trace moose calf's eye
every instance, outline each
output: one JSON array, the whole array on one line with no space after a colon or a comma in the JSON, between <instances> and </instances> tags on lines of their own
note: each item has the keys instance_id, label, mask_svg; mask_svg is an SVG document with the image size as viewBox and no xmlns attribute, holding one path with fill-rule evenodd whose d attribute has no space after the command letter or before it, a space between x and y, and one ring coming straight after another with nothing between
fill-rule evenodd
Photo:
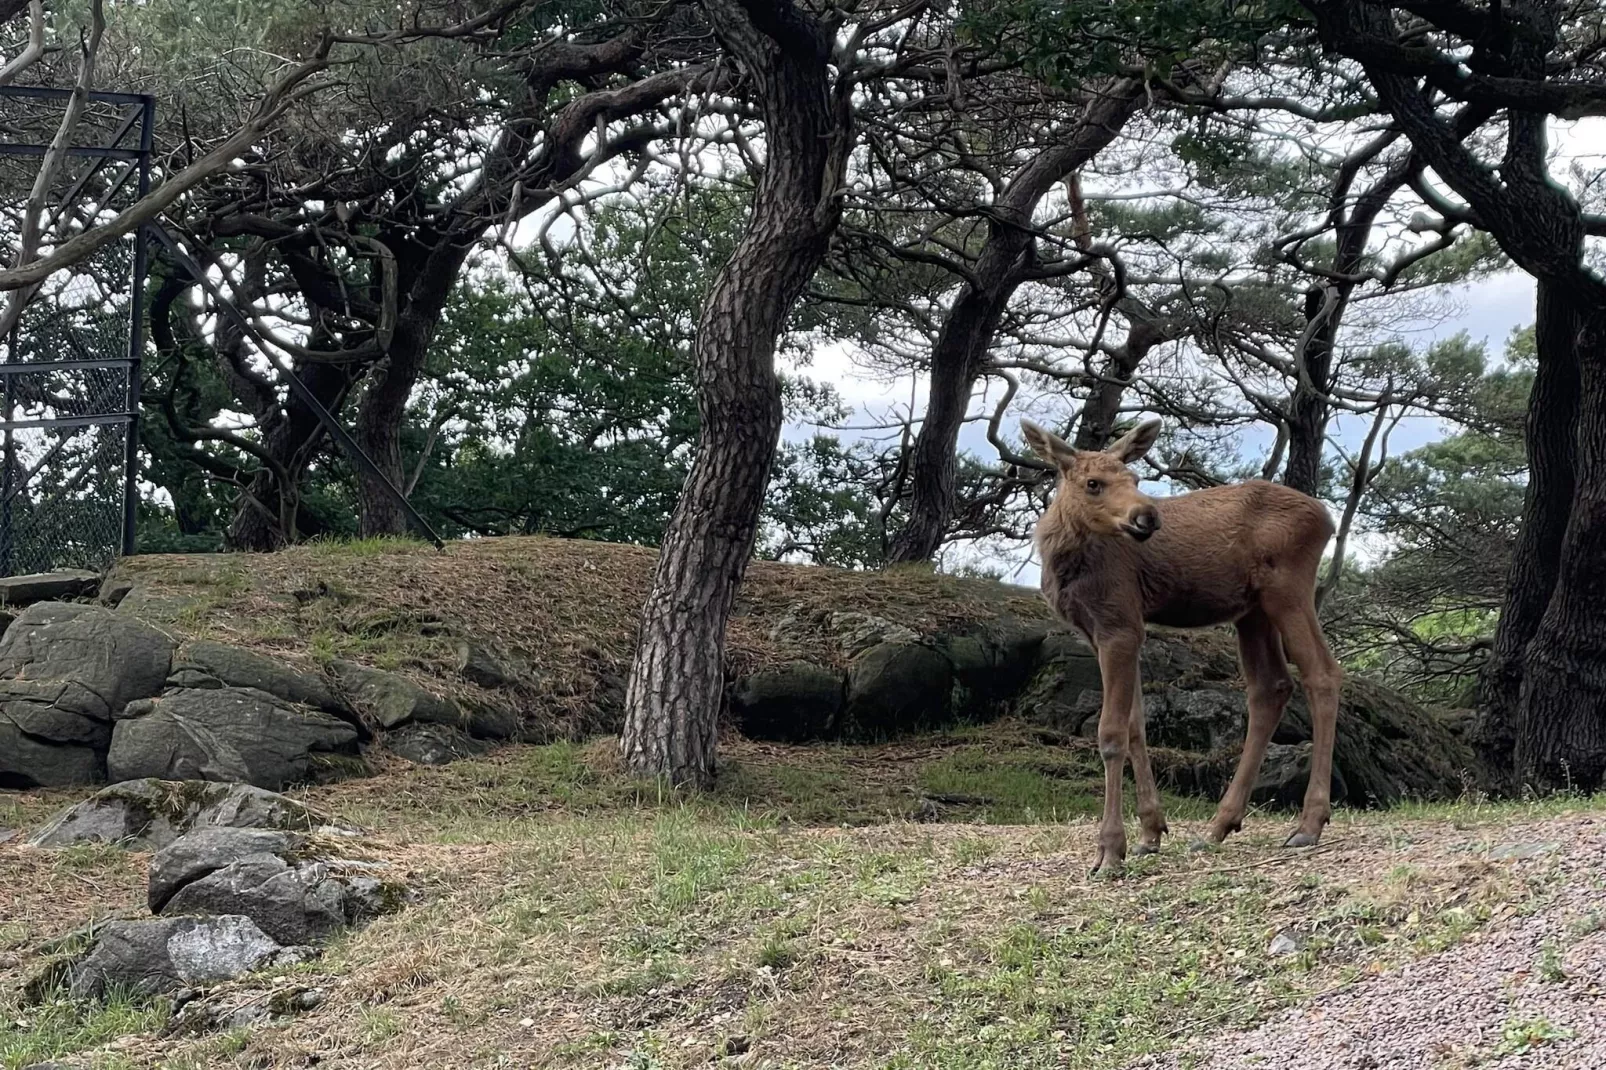
<instances>
[{"instance_id":1,"label":"moose calf's eye","mask_svg":"<svg viewBox=\"0 0 1606 1070\"><path fill-rule=\"evenodd\" d=\"M1102 485L1100 481L1096 479L1089 479L1086 484L1087 491L1091 494L1096 494L1102 489Z\"/></svg>"}]
</instances>

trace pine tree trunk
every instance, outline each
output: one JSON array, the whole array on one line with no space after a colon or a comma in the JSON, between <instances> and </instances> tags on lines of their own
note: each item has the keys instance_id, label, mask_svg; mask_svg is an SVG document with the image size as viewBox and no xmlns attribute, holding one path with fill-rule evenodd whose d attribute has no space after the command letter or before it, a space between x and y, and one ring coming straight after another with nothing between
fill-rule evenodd
<instances>
[{"instance_id":1,"label":"pine tree trunk","mask_svg":"<svg viewBox=\"0 0 1606 1070\"><path fill-rule=\"evenodd\" d=\"M1519 782L1541 788L1598 789L1606 778L1606 309L1579 318L1575 347L1578 377L1574 478L1570 506L1558 553L1545 551L1546 560L1555 562L1551 595L1525 652L1514 746L1515 767Z\"/></svg>"},{"instance_id":2,"label":"pine tree trunk","mask_svg":"<svg viewBox=\"0 0 1606 1070\"><path fill-rule=\"evenodd\" d=\"M793 305L822 260L841 213L836 190L849 129L845 99L832 99L828 77L829 39L819 25L784 0L705 0L704 6L722 42L737 56L762 98L767 159L755 196L747 231L704 302L695 349L701 422L697 455L665 536L642 619L628 688L621 751L626 767L639 775L667 777L672 783L707 786L713 779L718 718L723 701L723 652L728 615L755 541L762 501L782 424L782 406L774 365L775 344Z\"/></svg>"},{"instance_id":3,"label":"pine tree trunk","mask_svg":"<svg viewBox=\"0 0 1606 1070\"><path fill-rule=\"evenodd\" d=\"M404 308L397 320L387 354L371 372L358 407L354 438L394 488L404 489L406 479L401 448L402 431L412 393L422 374L440 318L474 243L447 235L440 237L418 264L416 274L403 270L409 281ZM407 512L386 486L362 467L354 464L360 509L359 528L362 536L406 535L410 527Z\"/></svg>"},{"instance_id":4,"label":"pine tree trunk","mask_svg":"<svg viewBox=\"0 0 1606 1070\"><path fill-rule=\"evenodd\" d=\"M1078 416L1073 446L1076 450L1095 451L1104 449L1113 431L1125 393L1136 371L1151 350L1165 338L1164 330L1153 323L1133 320L1126 341L1110 358L1104 367L1099 381L1092 386Z\"/></svg>"},{"instance_id":5,"label":"pine tree trunk","mask_svg":"<svg viewBox=\"0 0 1606 1070\"><path fill-rule=\"evenodd\" d=\"M1028 279L1035 260L1035 235L1030 226L1038 204L1054 184L1065 180L1114 140L1147 98L1144 82L1136 79L1112 79L1096 93L1081 121L1062 142L1047 147L1022 168L995 205L988 238L977 258L972 277L960 290L932 349L928 402L910 458L911 494L906 522L888 548L888 563L928 561L940 547L954 506L958 439L977 378L982 373L993 338L1016 290Z\"/></svg>"},{"instance_id":6,"label":"pine tree trunk","mask_svg":"<svg viewBox=\"0 0 1606 1070\"><path fill-rule=\"evenodd\" d=\"M942 326L932 352L927 406L910 457L911 497L905 524L892 541L887 555L890 563L929 561L942 544L954 500L957 471L957 440L967 412L974 385L1008 302L1021 281L1016 271L991 280L990 287L981 291L966 285ZM1017 263L1023 250L1015 249Z\"/></svg>"},{"instance_id":7,"label":"pine tree trunk","mask_svg":"<svg viewBox=\"0 0 1606 1070\"><path fill-rule=\"evenodd\" d=\"M1580 392L1578 357L1578 324L1572 300L1558 283L1542 280L1537 283L1536 334L1538 361L1527 414L1525 434L1529 471L1521 526L1515 542L1491 660L1485 670L1481 688L1482 715L1476 742L1487 766L1500 773L1514 772L1516 734L1527 654L1556 586L1563 539L1573 505Z\"/></svg>"}]
</instances>

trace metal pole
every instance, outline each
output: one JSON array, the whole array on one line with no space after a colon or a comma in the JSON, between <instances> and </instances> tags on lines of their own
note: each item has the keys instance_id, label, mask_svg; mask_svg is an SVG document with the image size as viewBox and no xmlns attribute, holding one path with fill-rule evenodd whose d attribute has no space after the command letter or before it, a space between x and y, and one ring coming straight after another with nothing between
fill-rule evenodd
<instances>
[{"instance_id":1,"label":"metal pole","mask_svg":"<svg viewBox=\"0 0 1606 1070\"><path fill-rule=\"evenodd\" d=\"M13 499L16 492L13 487L15 460L14 432L10 425L14 412L12 384L13 376L8 374L4 377L4 418L6 422L3 441L3 455L0 460L4 470L0 482L0 492L5 496L0 506L0 576L12 576L13 540ZM15 326L9 335L6 359L8 364L16 359L17 330Z\"/></svg>"},{"instance_id":2,"label":"metal pole","mask_svg":"<svg viewBox=\"0 0 1606 1070\"><path fill-rule=\"evenodd\" d=\"M139 424L142 362L144 351L145 286L148 269L148 237L143 226L136 231L130 298L129 366L127 372L127 410L131 415L126 432L123 498L122 555L131 557L136 551L136 530L138 495ZM143 99L139 152L137 197L142 200L149 192L154 120L154 98L146 95Z\"/></svg>"}]
</instances>

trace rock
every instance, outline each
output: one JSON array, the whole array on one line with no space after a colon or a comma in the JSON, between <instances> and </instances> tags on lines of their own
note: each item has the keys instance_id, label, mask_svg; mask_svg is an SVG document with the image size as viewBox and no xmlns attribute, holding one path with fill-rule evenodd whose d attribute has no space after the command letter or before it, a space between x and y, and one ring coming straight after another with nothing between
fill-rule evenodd
<instances>
[{"instance_id":1,"label":"rock","mask_svg":"<svg viewBox=\"0 0 1606 1070\"><path fill-rule=\"evenodd\" d=\"M232 1031L299 1014L319 1007L328 996L325 989L293 984L280 988L229 988L196 994L194 999L176 1000L175 1016L163 1030L164 1035L194 1035L217 1031Z\"/></svg>"},{"instance_id":2,"label":"rock","mask_svg":"<svg viewBox=\"0 0 1606 1070\"><path fill-rule=\"evenodd\" d=\"M962 702L963 712L974 720L998 715L1006 711L1008 702L1021 693L1035 672L1047 631L1044 626L1003 618L978 623L959 633L934 637L934 644L948 657L956 679L963 691Z\"/></svg>"},{"instance_id":3,"label":"rock","mask_svg":"<svg viewBox=\"0 0 1606 1070\"><path fill-rule=\"evenodd\" d=\"M1144 694L1146 737L1150 745L1207 753L1241 746L1247 726L1247 700L1243 691L1208 688L1187 690L1174 686L1166 686L1160 692Z\"/></svg>"},{"instance_id":4,"label":"rock","mask_svg":"<svg viewBox=\"0 0 1606 1070\"><path fill-rule=\"evenodd\" d=\"M84 570L61 570L55 572L16 576L0 577L0 605L25 606L44 601L56 601L83 596L94 592L100 584L100 574Z\"/></svg>"},{"instance_id":5,"label":"rock","mask_svg":"<svg viewBox=\"0 0 1606 1070\"><path fill-rule=\"evenodd\" d=\"M227 687L220 689L187 689L171 691L159 698L130 705L117 720L107 758L108 775L115 781L148 777L242 782L274 790L296 783L328 778L329 773L343 771L347 765L331 759L356 755L357 730L345 721L320 711L289 706L270 694L252 689Z\"/></svg>"},{"instance_id":6,"label":"rock","mask_svg":"<svg viewBox=\"0 0 1606 1070\"><path fill-rule=\"evenodd\" d=\"M272 829L303 832L322 824L322 819L294 800L247 784L220 784L194 780L174 782L151 778L110 785L85 801L63 811L28 841L38 847L62 847L81 842L110 842L136 850L161 850L192 829L216 828Z\"/></svg>"},{"instance_id":7,"label":"rock","mask_svg":"<svg viewBox=\"0 0 1606 1070\"><path fill-rule=\"evenodd\" d=\"M1385 806L1409 799L1448 799L1460 796L1468 779L1475 778L1479 763L1470 746L1435 712L1412 702L1399 693L1360 675L1348 675L1342 692L1334 754L1335 776L1345 784L1350 802L1368 806ZM1309 711L1302 689L1297 689L1274 741L1310 739Z\"/></svg>"},{"instance_id":8,"label":"rock","mask_svg":"<svg viewBox=\"0 0 1606 1070\"><path fill-rule=\"evenodd\" d=\"M1299 953L1305 947L1305 941L1296 934L1285 932L1280 932L1273 937L1268 946L1267 953L1272 956L1285 956Z\"/></svg>"},{"instance_id":9,"label":"rock","mask_svg":"<svg viewBox=\"0 0 1606 1070\"><path fill-rule=\"evenodd\" d=\"M215 642L193 641L183 645L178 652L174 671L197 670L231 687L250 688L267 693L290 703L307 705L338 714L348 712L348 707L321 676L301 671L265 655Z\"/></svg>"},{"instance_id":10,"label":"rock","mask_svg":"<svg viewBox=\"0 0 1606 1070\"><path fill-rule=\"evenodd\" d=\"M4 710L0 707L0 789L23 790L38 787L67 787L98 783L104 780L104 761L100 751L89 745L78 746L45 742L33 737Z\"/></svg>"},{"instance_id":11,"label":"rock","mask_svg":"<svg viewBox=\"0 0 1606 1070\"><path fill-rule=\"evenodd\" d=\"M436 723L446 727L459 727L475 739L490 740L522 739L524 731L523 719L518 712L493 698L481 698L477 696L468 696L460 703L453 704L458 711L455 719L448 718L440 721L434 721L427 717L418 719L422 723Z\"/></svg>"},{"instance_id":12,"label":"rock","mask_svg":"<svg viewBox=\"0 0 1606 1070\"><path fill-rule=\"evenodd\" d=\"M336 684L351 707L380 727L391 728L413 721L453 724L461 724L464 716L455 702L436 696L404 677L337 659L331 666Z\"/></svg>"},{"instance_id":13,"label":"rock","mask_svg":"<svg viewBox=\"0 0 1606 1070\"><path fill-rule=\"evenodd\" d=\"M40 601L23 612L0 639L0 785L18 787L100 782L103 772L101 759L110 739L113 719L131 702L160 693L169 671L174 643L170 637L138 620L121 617L104 607Z\"/></svg>"},{"instance_id":14,"label":"rock","mask_svg":"<svg viewBox=\"0 0 1606 1070\"><path fill-rule=\"evenodd\" d=\"M1280 744L1273 742L1268 745L1266 756L1251 794L1251 801L1256 804L1267 804L1296 808L1301 805L1308 786L1312 749L1312 743ZM1332 803L1340 803L1350 800L1350 791L1343 770L1334 765L1330 790ZM1232 774L1229 767L1223 779L1223 791Z\"/></svg>"},{"instance_id":15,"label":"rock","mask_svg":"<svg viewBox=\"0 0 1606 1070\"><path fill-rule=\"evenodd\" d=\"M131 581L124 579L108 579L102 583L97 600L101 604L113 608L118 607L122 602L135 588L135 584Z\"/></svg>"},{"instance_id":16,"label":"rock","mask_svg":"<svg viewBox=\"0 0 1606 1070\"><path fill-rule=\"evenodd\" d=\"M877 645L886 643L915 644L921 638L916 632L900 624L866 613L854 611L831 613L827 620L827 627L844 654L851 658Z\"/></svg>"},{"instance_id":17,"label":"rock","mask_svg":"<svg viewBox=\"0 0 1606 1070\"><path fill-rule=\"evenodd\" d=\"M147 903L152 913L160 914L169 901L182 887L242 858L259 854L284 855L305 847L308 838L302 833L271 829L220 827L204 827L188 832L157 852L149 862Z\"/></svg>"},{"instance_id":18,"label":"rock","mask_svg":"<svg viewBox=\"0 0 1606 1070\"><path fill-rule=\"evenodd\" d=\"M235 916L185 917L111 921L101 926L95 946L80 959L64 968L67 990L76 999L100 999L111 989L142 997L169 994L184 988L216 984L286 960L286 950L247 917Z\"/></svg>"},{"instance_id":19,"label":"rock","mask_svg":"<svg viewBox=\"0 0 1606 1070\"><path fill-rule=\"evenodd\" d=\"M1078 733L1089 714L1098 712L1097 702L1090 711L1081 697L1088 692L1101 695L1102 683L1096 656L1089 644L1078 635L1070 632L1052 632L1039 645L1039 665L1029 683L1016 702L1016 711L1023 719L1067 733Z\"/></svg>"},{"instance_id":20,"label":"rock","mask_svg":"<svg viewBox=\"0 0 1606 1070\"><path fill-rule=\"evenodd\" d=\"M485 742L476 740L463 731L445 725L431 724L408 724L386 734L383 742L386 750L415 763L429 765L439 765L485 753L490 748Z\"/></svg>"},{"instance_id":21,"label":"rock","mask_svg":"<svg viewBox=\"0 0 1606 1070\"><path fill-rule=\"evenodd\" d=\"M1489 859L1498 861L1511 860L1526 860L1535 858L1558 851L1561 846L1554 842L1519 842L1496 847L1489 852Z\"/></svg>"},{"instance_id":22,"label":"rock","mask_svg":"<svg viewBox=\"0 0 1606 1070\"><path fill-rule=\"evenodd\" d=\"M18 834L18 830L10 828L0 827L0 844L3 844L15 838Z\"/></svg>"},{"instance_id":23,"label":"rock","mask_svg":"<svg viewBox=\"0 0 1606 1070\"><path fill-rule=\"evenodd\" d=\"M844 703L844 681L842 673L803 661L794 661L740 678L732 689L730 699L731 712L740 730L747 738L787 742L798 742L831 738Z\"/></svg>"},{"instance_id":24,"label":"rock","mask_svg":"<svg viewBox=\"0 0 1606 1070\"><path fill-rule=\"evenodd\" d=\"M485 645L475 640L461 639L456 642L456 669L465 679L479 686L489 689L498 689L513 686L517 681L517 673Z\"/></svg>"},{"instance_id":25,"label":"rock","mask_svg":"<svg viewBox=\"0 0 1606 1070\"><path fill-rule=\"evenodd\" d=\"M953 670L947 657L933 647L903 642L889 642L873 646L850 662L843 713L844 734L856 739L873 740L948 723L952 718Z\"/></svg>"},{"instance_id":26,"label":"rock","mask_svg":"<svg viewBox=\"0 0 1606 1070\"><path fill-rule=\"evenodd\" d=\"M176 620L199 604L195 597L180 595L157 595L144 585L136 584L117 604L116 611L121 615L135 617L146 620L169 622Z\"/></svg>"},{"instance_id":27,"label":"rock","mask_svg":"<svg viewBox=\"0 0 1606 1070\"><path fill-rule=\"evenodd\" d=\"M201 829L180 838L152 859L148 902L153 912L164 915L210 914L246 916L278 943L295 946L320 943L337 931L400 907L406 892L371 875L384 866L332 858L301 835L260 830Z\"/></svg>"},{"instance_id":28,"label":"rock","mask_svg":"<svg viewBox=\"0 0 1606 1070\"><path fill-rule=\"evenodd\" d=\"M319 943L346 926L344 885L331 877L323 863L310 862L293 865L272 854L262 853L241 858L177 890L162 913L177 915L209 914L247 916L267 935L283 944L300 945Z\"/></svg>"}]
</instances>

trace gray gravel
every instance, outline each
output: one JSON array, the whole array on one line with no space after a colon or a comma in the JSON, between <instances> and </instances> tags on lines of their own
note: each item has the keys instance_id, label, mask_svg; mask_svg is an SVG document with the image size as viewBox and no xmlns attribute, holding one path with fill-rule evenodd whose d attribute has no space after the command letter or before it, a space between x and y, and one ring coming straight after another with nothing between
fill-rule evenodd
<instances>
[{"instance_id":1,"label":"gray gravel","mask_svg":"<svg viewBox=\"0 0 1606 1070\"><path fill-rule=\"evenodd\" d=\"M1134 1065L1155 1070L1463 1070L1603 1070L1606 1060L1606 821L1592 817L1566 820L1548 828L1543 851L1507 850L1501 864L1519 866L1559 865L1566 876L1558 894L1534 915L1493 926L1459 945L1294 1008L1249 1032L1198 1038L1165 1057L1151 1057ZM1535 1043L1525 1039L1541 1032L1550 1038Z\"/></svg>"}]
</instances>

